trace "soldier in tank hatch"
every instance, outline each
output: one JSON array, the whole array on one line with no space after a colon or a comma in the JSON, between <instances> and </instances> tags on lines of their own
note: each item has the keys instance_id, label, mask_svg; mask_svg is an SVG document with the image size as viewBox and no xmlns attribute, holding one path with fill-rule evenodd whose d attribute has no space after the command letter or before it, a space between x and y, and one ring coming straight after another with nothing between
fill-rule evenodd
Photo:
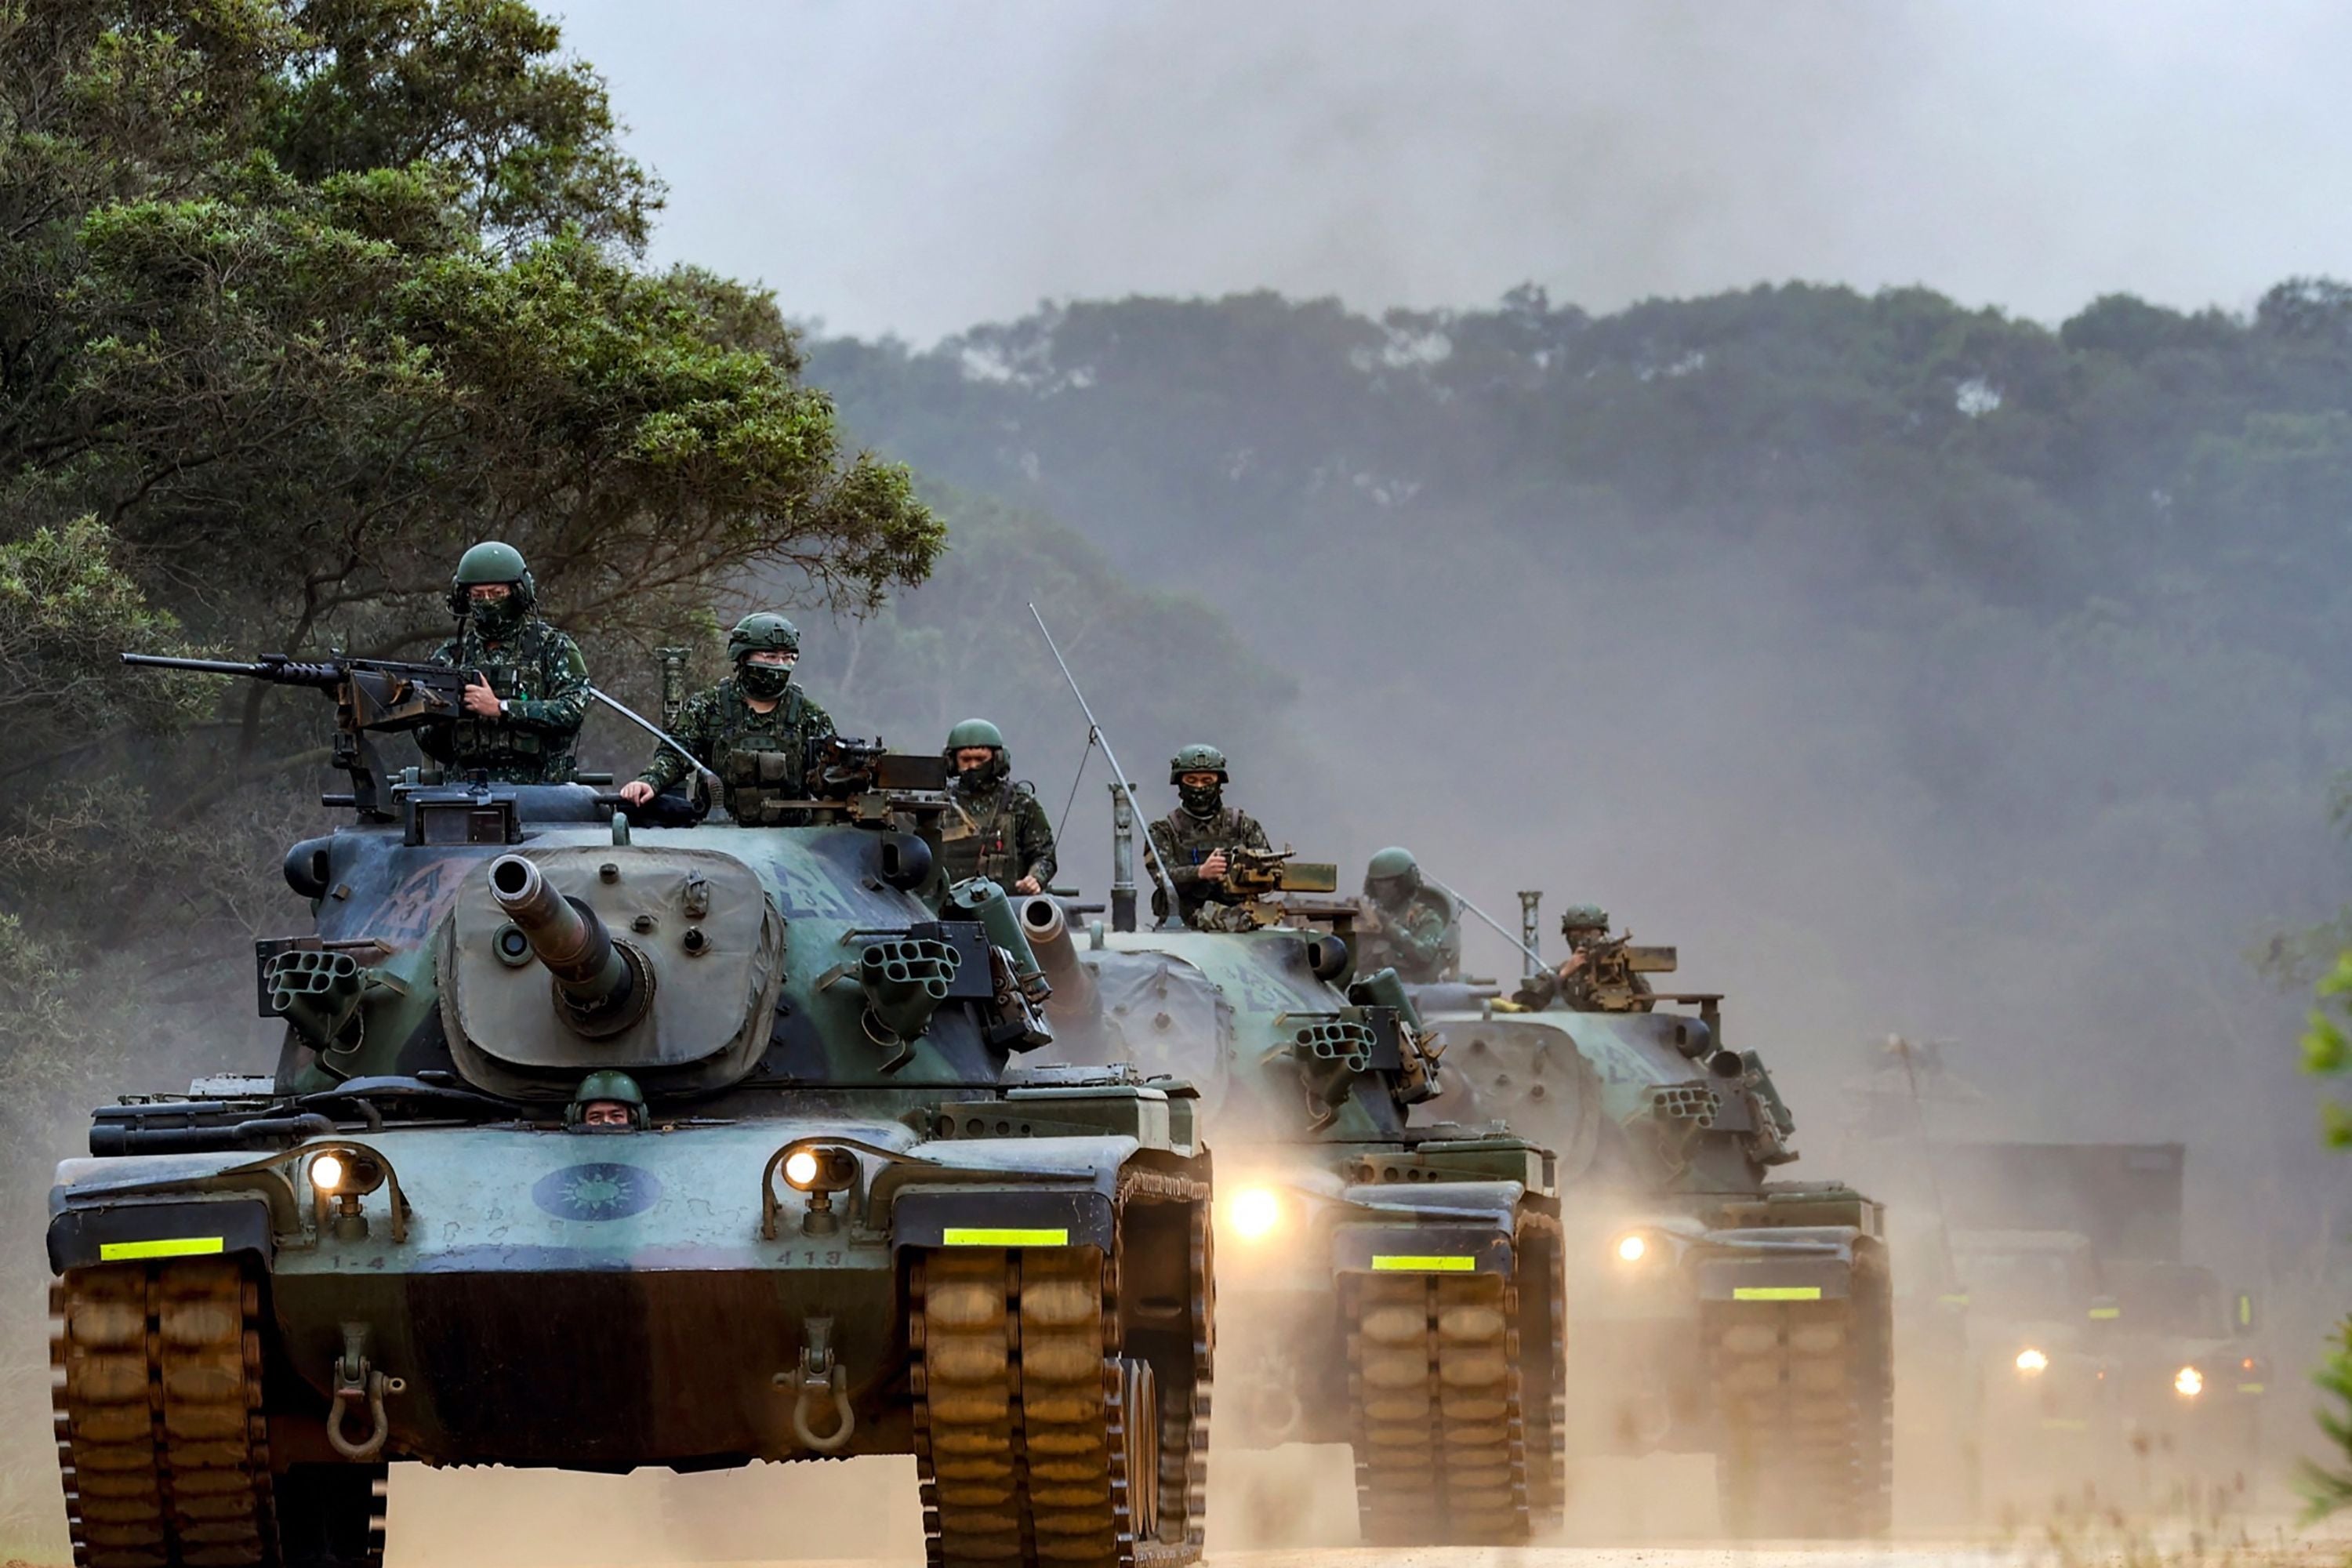
<instances>
[{"instance_id":1,"label":"soldier in tank hatch","mask_svg":"<svg viewBox=\"0 0 2352 1568\"><path fill-rule=\"evenodd\" d=\"M1215 917L1208 906L1230 906L1244 901L1243 896L1224 884L1234 849L1272 850L1264 827L1246 813L1224 805L1222 791L1230 775L1225 754L1213 746L1198 742L1183 747L1171 759L1170 782L1179 789L1179 805L1150 828L1146 854L1165 869L1181 902L1179 912L1187 924L1198 925ZM1165 893L1154 890L1154 914L1165 919Z\"/></svg>"},{"instance_id":2,"label":"soldier in tank hatch","mask_svg":"<svg viewBox=\"0 0 2352 1568\"><path fill-rule=\"evenodd\" d=\"M722 780L728 814L744 826L795 824L805 816L787 804L806 799L806 770L811 744L835 735L835 726L826 710L791 682L801 645L794 624L780 614L764 612L745 616L730 633L727 649L733 674L686 701L671 731L675 738ZM640 806L686 776L689 766L672 748L660 745L643 773L621 790L625 803Z\"/></svg>"},{"instance_id":3,"label":"soldier in tank hatch","mask_svg":"<svg viewBox=\"0 0 2352 1568\"><path fill-rule=\"evenodd\" d=\"M1367 973L1390 966L1408 984L1428 984L1458 976L1461 947L1459 915L1452 900L1425 882L1414 856L1401 846L1380 850L1369 862L1363 887L1366 907L1356 926L1359 938L1358 972Z\"/></svg>"},{"instance_id":4,"label":"soldier in tank hatch","mask_svg":"<svg viewBox=\"0 0 2352 1568\"><path fill-rule=\"evenodd\" d=\"M953 772L950 791L950 811L941 824L941 864L950 882L984 876L1017 894L1039 894L1050 884L1057 864L1051 826L1030 784L1010 779L1010 752L997 726L988 720L973 718L953 726L942 752Z\"/></svg>"},{"instance_id":5,"label":"soldier in tank hatch","mask_svg":"<svg viewBox=\"0 0 2352 1568\"><path fill-rule=\"evenodd\" d=\"M509 544L490 540L467 550L453 577L447 604L460 623L457 634L435 652L434 661L480 675L465 689L463 716L417 732L421 750L458 771L485 773L495 782L522 784L563 783L574 774L576 740L589 703L589 670L574 640L536 615L536 587L522 554Z\"/></svg>"}]
</instances>

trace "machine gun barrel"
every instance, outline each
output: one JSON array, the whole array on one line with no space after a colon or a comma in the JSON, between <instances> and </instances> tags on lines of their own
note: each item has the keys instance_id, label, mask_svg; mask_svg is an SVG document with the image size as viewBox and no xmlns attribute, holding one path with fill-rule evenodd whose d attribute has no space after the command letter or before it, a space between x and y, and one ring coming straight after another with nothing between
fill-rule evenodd
<instances>
[{"instance_id":1,"label":"machine gun barrel","mask_svg":"<svg viewBox=\"0 0 2352 1568\"><path fill-rule=\"evenodd\" d=\"M281 655L266 656L256 661L232 661L124 652L119 658L127 667L163 668L265 680L278 684L331 689L344 679L344 670L333 664L297 661Z\"/></svg>"},{"instance_id":2,"label":"machine gun barrel","mask_svg":"<svg viewBox=\"0 0 2352 1568\"><path fill-rule=\"evenodd\" d=\"M643 1010L642 986L625 954L616 945L600 917L585 904L560 894L530 859L512 853L499 858L489 868L491 895L556 982L569 1023L596 1034L614 1032L633 1022Z\"/></svg>"}]
</instances>

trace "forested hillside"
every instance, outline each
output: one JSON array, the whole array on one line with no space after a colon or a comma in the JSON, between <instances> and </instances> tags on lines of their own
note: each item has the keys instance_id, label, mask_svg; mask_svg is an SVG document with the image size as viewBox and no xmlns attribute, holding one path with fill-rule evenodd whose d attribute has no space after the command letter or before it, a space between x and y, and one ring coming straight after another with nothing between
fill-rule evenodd
<instances>
[{"instance_id":1,"label":"forested hillside","mask_svg":"<svg viewBox=\"0 0 2352 1568\"><path fill-rule=\"evenodd\" d=\"M1688 984L1730 990L1733 1027L1790 1062L1817 1149L1864 1036L1895 1028L1956 1037L1977 1078L2012 1084L2021 1130L2040 1131L2046 1107L2085 1104L2109 1136L2203 1135L2239 1176L2284 1184L2255 1127L2300 1124L2308 1099L2282 1045L2294 1008L2245 962L2272 931L2333 909L2342 874L2326 821L2329 781L2352 755L2346 588L2352 538L2352 290L2305 280L2276 288L2251 315L2180 314L2115 296L2052 330L1912 289L1874 295L1796 285L1590 316L1523 289L1491 310L1372 317L1268 296L1070 304L916 352L898 343L813 343L809 362L856 437L934 475L1059 517L1141 580L1201 595L1297 685L1286 721L1311 749L1308 767L1243 756L1241 795L1301 847L1355 858L1402 838L1500 914L1521 885L1603 901L1649 940L1679 940ZM1142 629L1177 668L1198 661L1199 645ZM1156 760L1176 733L1121 740Z\"/></svg>"}]
</instances>

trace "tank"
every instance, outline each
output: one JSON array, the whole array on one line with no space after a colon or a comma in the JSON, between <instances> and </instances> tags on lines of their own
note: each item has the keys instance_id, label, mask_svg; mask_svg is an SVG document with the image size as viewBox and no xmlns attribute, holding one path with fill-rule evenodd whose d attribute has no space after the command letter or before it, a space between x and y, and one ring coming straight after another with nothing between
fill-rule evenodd
<instances>
[{"instance_id":1,"label":"tank","mask_svg":"<svg viewBox=\"0 0 2352 1568\"><path fill-rule=\"evenodd\" d=\"M1241 930L1074 931L1055 900L1036 897L1022 905L1025 931L1055 989L1048 1008L1061 1058L1192 1083L1222 1171L1215 1226L1224 1387L1219 1408L1220 1444L1259 1449L1292 1442L1349 1445L1354 1455L1359 1519L1366 1541L1382 1545L1519 1542L1559 1518L1563 1498L1565 1378L1559 1212L1550 1152L1500 1126L1456 1126L1414 1113L1442 1079L1443 1039L1425 1027L1391 970L1355 978L1344 940L1277 923L1268 904Z\"/></svg>"},{"instance_id":2,"label":"tank","mask_svg":"<svg viewBox=\"0 0 2352 1568\"><path fill-rule=\"evenodd\" d=\"M1621 1008L1574 1012L1554 1003L1521 1005L1475 986L1430 987L1418 994L1425 1015L1452 1039L1447 1089L1431 1109L1464 1120L1497 1116L1558 1151L1564 1205L1570 1385L1578 1391L1570 1450L1578 1457L1707 1451L1715 1456L1719 1510L1727 1528L1748 1536L1838 1538L1878 1534L1890 1523L1892 1397L1890 1282L1882 1205L1842 1183L1769 1180L1795 1157L1792 1120L1759 1054L1727 1045L1718 994L1655 993L1641 976L1672 970L1672 949L1640 949ZM1521 990L1540 1002L1549 986Z\"/></svg>"},{"instance_id":3,"label":"tank","mask_svg":"<svg viewBox=\"0 0 2352 1568\"><path fill-rule=\"evenodd\" d=\"M933 855L940 763L836 743L801 826L635 826L593 787L445 784L415 772L365 780L359 821L289 851L286 879L310 907L307 930L257 944L256 1006L288 1027L274 1072L200 1081L186 1094L131 1096L96 1113L89 1155L58 1168L47 1240L55 1283L59 1452L76 1562L94 1568L380 1563L387 1467L396 1463L690 1470L880 1453L915 1456L931 1562L1115 1565L1192 1561L1202 1548L1210 1381L1211 1179L1190 1089L1127 1068L1036 1065L1050 985L992 884L941 885Z\"/></svg>"}]
</instances>

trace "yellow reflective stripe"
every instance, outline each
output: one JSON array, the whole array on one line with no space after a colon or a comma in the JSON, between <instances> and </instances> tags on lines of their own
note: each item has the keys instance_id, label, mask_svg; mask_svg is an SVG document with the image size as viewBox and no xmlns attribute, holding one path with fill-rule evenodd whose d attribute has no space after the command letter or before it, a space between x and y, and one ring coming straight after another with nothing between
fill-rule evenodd
<instances>
[{"instance_id":1,"label":"yellow reflective stripe","mask_svg":"<svg viewBox=\"0 0 2352 1568\"><path fill-rule=\"evenodd\" d=\"M1735 1300L1754 1301L1776 1301L1817 1300L1822 1299L1822 1289L1817 1286L1790 1286L1786 1287L1736 1287L1732 1294Z\"/></svg>"},{"instance_id":2,"label":"yellow reflective stripe","mask_svg":"<svg viewBox=\"0 0 2352 1568\"><path fill-rule=\"evenodd\" d=\"M1937 1298L1939 1304L1949 1306L1966 1306L1970 1304L1970 1297L1965 1293L1947 1294Z\"/></svg>"},{"instance_id":3,"label":"yellow reflective stripe","mask_svg":"<svg viewBox=\"0 0 2352 1568\"><path fill-rule=\"evenodd\" d=\"M2258 1394L2265 1392L2267 1386L2262 1383L2244 1383L2238 1385L2238 1392L2244 1394Z\"/></svg>"},{"instance_id":4,"label":"yellow reflective stripe","mask_svg":"<svg viewBox=\"0 0 2352 1568\"><path fill-rule=\"evenodd\" d=\"M100 1250L101 1262L113 1262L217 1255L225 1252L225 1237L167 1238L143 1241L102 1243Z\"/></svg>"},{"instance_id":5,"label":"yellow reflective stripe","mask_svg":"<svg viewBox=\"0 0 2352 1568\"><path fill-rule=\"evenodd\" d=\"M950 1226L943 1229L942 1245L950 1247L1057 1247L1069 1245L1069 1231L1066 1228L1022 1228Z\"/></svg>"},{"instance_id":6,"label":"yellow reflective stripe","mask_svg":"<svg viewBox=\"0 0 2352 1568\"><path fill-rule=\"evenodd\" d=\"M2092 1308L2088 1313L2089 1319L2096 1321L2118 1320L2123 1313L2119 1307Z\"/></svg>"},{"instance_id":7,"label":"yellow reflective stripe","mask_svg":"<svg viewBox=\"0 0 2352 1568\"><path fill-rule=\"evenodd\" d=\"M1374 1271L1417 1272L1475 1272L1475 1256L1426 1256L1373 1255L1370 1265Z\"/></svg>"}]
</instances>

